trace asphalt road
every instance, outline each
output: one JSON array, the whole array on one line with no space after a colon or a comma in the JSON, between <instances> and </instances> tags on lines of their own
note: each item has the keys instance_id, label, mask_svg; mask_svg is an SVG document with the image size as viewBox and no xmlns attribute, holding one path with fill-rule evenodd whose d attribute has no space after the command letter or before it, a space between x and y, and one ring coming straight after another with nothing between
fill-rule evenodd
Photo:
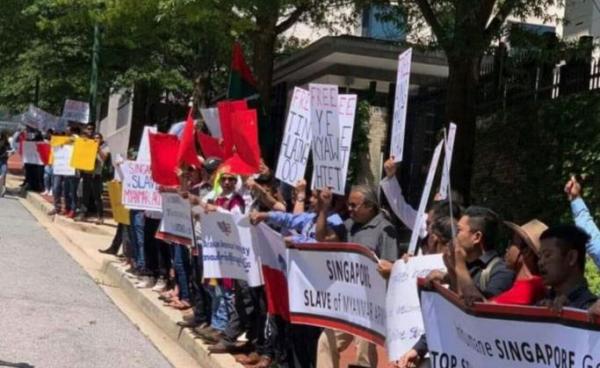
<instances>
[{"instance_id":1,"label":"asphalt road","mask_svg":"<svg viewBox=\"0 0 600 368\"><path fill-rule=\"evenodd\" d=\"M76 263L15 198L0 198L0 367L44 368L49 367L172 367L160 353L117 308L77 263Z\"/></svg>"}]
</instances>

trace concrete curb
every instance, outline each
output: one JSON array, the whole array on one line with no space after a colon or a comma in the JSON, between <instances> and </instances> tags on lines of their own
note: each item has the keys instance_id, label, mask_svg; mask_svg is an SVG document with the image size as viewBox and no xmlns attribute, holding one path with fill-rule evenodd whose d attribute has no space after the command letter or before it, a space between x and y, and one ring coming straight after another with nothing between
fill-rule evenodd
<instances>
[{"instance_id":1,"label":"concrete curb","mask_svg":"<svg viewBox=\"0 0 600 368\"><path fill-rule=\"evenodd\" d=\"M169 309L163 306L161 301L157 299L157 294L148 289L139 289L135 288L133 281L126 277L124 270L113 259L103 259L98 274L112 286L121 289L126 298L147 317L165 334L193 358L201 368L244 368L244 366L236 362L233 356L226 354L210 355L205 344L186 329L182 329L175 323L182 319L179 311ZM97 235L114 235L114 231L107 229L97 229L99 225L78 222L59 216L48 216L47 213L54 207L37 193L27 193L24 199L39 213L55 224L65 226L69 229ZM84 254L86 253L83 245L59 227L55 228L73 245Z\"/></svg>"},{"instance_id":2,"label":"concrete curb","mask_svg":"<svg viewBox=\"0 0 600 368\"><path fill-rule=\"evenodd\" d=\"M187 329L183 329L176 325L177 320L181 320L179 311L169 310L162 306L162 302L157 298L157 294L147 289L137 289L121 267L115 261L105 260L102 266L101 271L111 283L122 289L129 299L139 307L145 315L149 318L166 334L175 341L203 367L210 368L226 368L236 367L243 368L244 366L236 362L233 356L226 354L210 355L207 349L207 345L203 344L201 340L197 338Z\"/></svg>"},{"instance_id":3,"label":"concrete curb","mask_svg":"<svg viewBox=\"0 0 600 368\"><path fill-rule=\"evenodd\" d=\"M25 199L49 218L52 222L69 227L73 229L92 234L113 236L116 232L116 228L106 225L100 225L84 222L75 222L74 220L61 216L56 215L52 216L47 214L55 207L36 192L27 192L25 195Z\"/></svg>"}]
</instances>

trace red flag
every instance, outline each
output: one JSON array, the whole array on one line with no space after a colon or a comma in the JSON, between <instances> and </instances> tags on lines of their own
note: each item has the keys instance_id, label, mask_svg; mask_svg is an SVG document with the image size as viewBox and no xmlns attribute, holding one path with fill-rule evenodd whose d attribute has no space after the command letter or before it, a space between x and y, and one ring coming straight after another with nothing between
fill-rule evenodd
<instances>
[{"instance_id":1,"label":"red flag","mask_svg":"<svg viewBox=\"0 0 600 368\"><path fill-rule=\"evenodd\" d=\"M192 116L193 108L190 109L181 139L176 157L179 164L184 163L197 168L201 168L201 163L198 157L195 147L195 126L194 121Z\"/></svg>"},{"instance_id":2,"label":"red flag","mask_svg":"<svg viewBox=\"0 0 600 368\"><path fill-rule=\"evenodd\" d=\"M221 129L223 140L224 150L226 157L231 157L233 154L234 141L233 140L233 129L232 125L234 124L232 117L233 112L247 109L247 104L245 100L237 100L235 101L224 101L217 103L217 107L219 114Z\"/></svg>"},{"instance_id":3,"label":"red flag","mask_svg":"<svg viewBox=\"0 0 600 368\"><path fill-rule=\"evenodd\" d=\"M174 186L179 185L179 180L176 173L178 162L179 141L176 135L160 133L149 133L149 142L151 162L151 168L152 178L157 184L167 186Z\"/></svg>"},{"instance_id":4,"label":"red flag","mask_svg":"<svg viewBox=\"0 0 600 368\"><path fill-rule=\"evenodd\" d=\"M227 159L224 152L223 149L219 143L218 139L215 138L201 132L199 132L197 137L203 154L205 158L213 157L217 157L223 160Z\"/></svg>"},{"instance_id":5,"label":"red flag","mask_svg":"<svg viewBox=\"0 0 600 368\"><path fill-rule=\"evenodd\" d=\"M261 155L258 137L258 127L256 110L235 111L232 115L233 139L236 149L236 153L251 167L258 173L260 170L260 159Z\"/></svg>"},{"instance_id":6,"label":"red flag","mask_svg":"<svg viewBox=\"0 0 600 368\"><path fill-rule=\"evenodd\" d=\"M36 144L36 148L39 156L44 165L48 165L49 163L50 157L51 147L49 143L41 142L37 143Z\"/></svg>"},{"instance_id":7,"label":"red flag","mask_svg":"<svg viewBox=\"0 0 600 368\"><path fill-rule=\"evenodd\" d=\"M232 174L245 175L252 175L258 172L255 168L250 165L236 153L231 157L227 159L224 163L224 165L228 165L231 169L229 170Z\"/></svg>"}]
</instances>

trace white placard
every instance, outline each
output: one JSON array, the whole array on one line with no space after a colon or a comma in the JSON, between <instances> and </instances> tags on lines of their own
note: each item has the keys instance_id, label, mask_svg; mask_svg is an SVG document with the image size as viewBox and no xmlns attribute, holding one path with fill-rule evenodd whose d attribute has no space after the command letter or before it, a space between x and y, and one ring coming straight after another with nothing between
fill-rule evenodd
<instances>
[{"instance_id":1,"label":"white placard","mask_svg":"<svg viewBox=\"0 0 600 368\"><path fill-rule=\"evenodd\" d=\"M33 141L24 141L22 148L23 159L23 163L27 164L40 165L44 165L44 164L39 154L37 147L37 142Z\"/></svg>"},{"instance_id":2,"label":"white placard","mask_svg":"<svg viewBox=\"0 0 600 368\"><path fill-rule=\"evenodd\" d=\"M447 139L444 145L445 149L444 163L440 185L439 192L441 201L447 199L448 195L448 191L450 184L450 175L451 165L453 153L453 148L455 139L456 131L456 124L450 122L449 129Z\"/></svg>"},{"instance_id":3,"label":"white placard","mask_svg":"<svg viewBox=\"0 0 600 368\"><path fill-rule=\"evenodd\" d=\"M290 249L288 253L289 259L288 284L291 322L336 329L356 335L378 344L383 344L385 333L385 281L377 271L377 264L371 251L360 245L347 243L329 244L317 244L304 245L299 249Z\"/></svg>"},{"instance_id":4,"label":"white placard","mask_svg":"<svg viewBox=\"0 0 600 368\"><path fill-rule=\"evenodd\" d=\"M444 142L442 139L436 147L430 164L429 171L427 176L422 194L417 212L417 215L415 220L415 224L412 229L408 252L410 255L414 255L422 226L425 219L424 215L431 191L439 161Z\"/></svg>"},{"instance_id":5,"label":"white placard","mask_svg":"<svg viewBox=\"0 0 600 368\"><path fill-rule=\"evenodd\" d=\"M294 186L297 181L304 178L311 145L312 136L310 104L310 95L309 91L295 87L292 97L280 150L276 173L276 178L290 185Z\"/></svg>"},{"instance_id":6,"label":"white placard","mask_svg":"<svg viewBox=\"0 0 600 368\"><path fill-rule=\"evenodd\" d=\"M52 147L53 153L53 175L68 176L75 176L75 169L70 166L71 159L73 154L73 145L68 144L60 146Z\"/></svg>"},{"instance_id":7,"label":"white placard","mask_svg":"<svg viewBox=\"0 0 600 368\"><path fill-rule=\"evenodd\" d=\"M335 194L344 194L342 189L343 183L342 170L339 120L338 111L338 88L336 85L320 84L309 84L309 88L311 96L311 118L312 134L313 172L312 189L319 188L330 187Z\"/></svg>"},{"instance_id":8,"label":"white placard","mask_svg":"<svg viewBox=\"0 0 600 368\"><path fill-rule=\"evenodd\" d=\"M388 284L388 289L386 299L387 324L386 333L386 347L389 362L397 360L405 353L410 350L424 332L424 326L420 306L417 283L417 278L426 276L433 270L446 270L441 254L436 254L409 258L408 262L397 260L394 264Z\"/></svg>"},{"instance_id":9,"label":"white placard","mask_svg":"<svg viewBox=\"0 0 600 368\"><path fill-rule=\"evenodd\" d=\"M553 367L568 368L597 368L600 364L600 336L599 325L586 322L588 318L587 311L564 308L560 314L551 312L548 308L496 305L488 305L484 308L477 305L466 312L460 302L452 302L440 292L430 291L421 291L421 303L429 352L431 367L482 367L545 368Z\"/></svg>"},{"instance_id":10,"label":"white placard","mask_svg":"<svg viewBox=\"0 0 600 368\"><path fill-rule=\"evenodd\" d=\"M242 215L219 211L201 215L202 242L203 278L230 278L247 281L250 287L263 285L259 264L255 254L250 225L248 218Z\"/></svg>"},{"instance_id":11,"label":"white placard","mask_svg":"<svg viewBox=\"0 0 600 368\"><path fill-rule=\"evenodd\" d=\"M407 107L410 83L410 76L412 56L412 48L410 48L399 55L394 105L394 109L392 123L392 131L390 151L390 155L394 156L395 162L402 162L405 134L405 130L407 111Z\"/></svg>"},{"instance_id":12,"label":"white placard","mask_svg":"<svg viewBox=\"0 0 600 368\"><path fill-rule=\"evenodd\" d=\"M222 138L222 135L220 123L219 113L217 108L207 108L205 109L201 108L200 111L202 116L211 135L215 138Z\"/></svg>"},{"instance_id":13,"label":"white placard","mask_svg":"<svg viewBox=\"0 0 600 368\"><path fill-rule=\"evenodd\" d=\"M131 209L157 211L162 211L162 198L159 192L156 183L152 180L150 164L133 161L125 161L121 166L123 174L123 183L122 202L125 207Z\"/></svg>"},{"instance_id":14,"label":"white placard","mask_svg":"<svg viewBox=\"0 0 600 368\"><path fill-rule=\"evenodd\" d=\"M62 118L69 121L74 121L79 122L85 124L89 124L90 114L90 108L88 102L79 101L67 99L65 102L62 115Z\"/></svg>"},{"instance_id":15,"label":"white placard","mask_svg":"<svg viewBox=\"0 0 600 368\"><path fill-rule=\"evenodd\" d=\"M340 147L342 167L342 186L341 191L344 192L347 180L348 171L352 142L356 111L357 103L357 95L351 94L346 95L338 95L338 108L340 128Z\"/></svg>"},{"instance_id":16,"label":"white placard","mask_svg":"<svg viewBox=\"0 0 600 368\"><path fill-rule=\"evenodd\" d=\"M149 142L149 133L156 133L158 129L154 126L144 126L144 128L141 139L137 156L136 161L142 163L150 163L151 161Z\"/></svg>"},{"instance_id":17,"label":"white placard","mask_svg":"<svg viewBox=\"0 0 600 368\"><path fill-rule=\"evenodd\" d=\"M193 233L191 207L189 200L183 198L177 193L161 193L162 201L162 216L159 231L160 232L191 240L193 239Z\"/></svg>"},{"instance_id":18,"label":"white placard","mask_svg":"<svg viewBox=\"0 0 600 368\"><path fill-rule=\"evenodd\" d=\"M23 113L21 119L22 123L30 127L32 127L41 131L44 132L49 129L52 129L56 131L64 131L66 127L66 120L62 119L34 106L35 105L29 105L27 111Z\"/></svg>"}]
</instances>

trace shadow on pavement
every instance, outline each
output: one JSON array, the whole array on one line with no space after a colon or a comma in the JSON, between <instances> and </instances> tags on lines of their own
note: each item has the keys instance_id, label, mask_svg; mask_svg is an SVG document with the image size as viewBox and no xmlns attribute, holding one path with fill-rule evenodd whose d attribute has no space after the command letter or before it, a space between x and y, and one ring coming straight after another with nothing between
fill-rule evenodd
<instances>
[{"instance_id":1,"label":"shadow on pavement","mask_svg":"<svg viewBox=\"0 0 600 368\"><path fill-rule=\"evenodd\" d=\"M25 368L35 368L34 366L27 363L13 363L0 360L0 367L6 367Z\"/></svg>"}]
</instances>

